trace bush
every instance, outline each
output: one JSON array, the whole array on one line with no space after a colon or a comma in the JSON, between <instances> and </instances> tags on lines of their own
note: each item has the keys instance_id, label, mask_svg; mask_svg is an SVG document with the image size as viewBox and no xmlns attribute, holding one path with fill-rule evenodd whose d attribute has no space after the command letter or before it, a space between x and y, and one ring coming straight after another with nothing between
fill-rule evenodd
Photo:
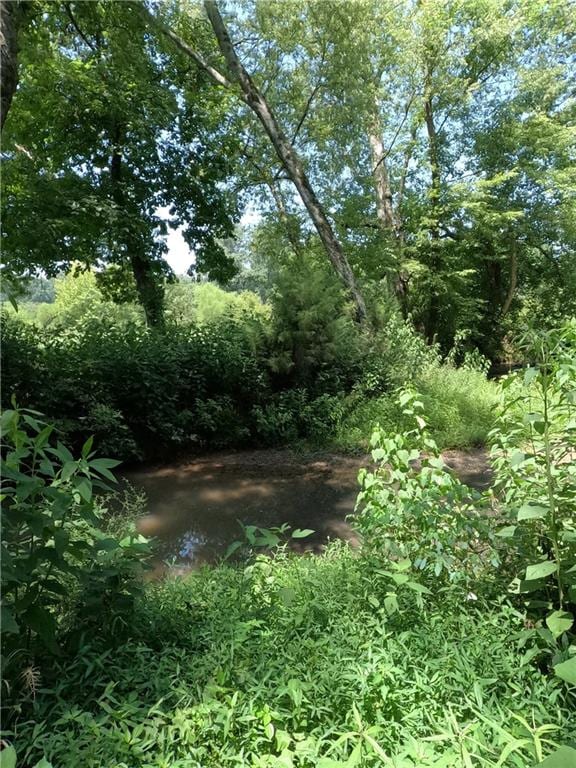
<instances>
[{"instance_id":1,"label":"bush","mask_svg":"<svg viewBox=\"0 0 576 768\"><path fill-rule=\"evenodd\" d=\"M3 674L26 666L23 662L46 650L59 654L58 639L66 613L63 607L79 616L90 616L98 628L113 626L116 618L128 619L128 609L139 589L137 581L142 571L142 558L148 554L147 544L139 537L128 534L117 540L103 530L102 523L105 511L96 501L95 492L109 489L106 481L115 481L110 469L117 465L118 461L94 457L91 438L83 447L81 457L77 460L61 442L53 440L54 428L40 420L36 412L11 408L3 412L1 421L2 433L2 631L4 660L11 662Z\"/></svg>"},{"instance_id":2,"label":"bush","mask_svg":"<svg viewBox=\"0 0 576 768\"><path fill-rule=\"evenodd\" d=\"M168 327L163 331L152 331L138 325L119 326L101 321L94 321L65 331L32 329L9 317L4 324L3 371L6 376L3 392L5 398L12 394L31 407L43 409L77 448L92 434L120 458L156 457L181 448L208 445L230 445L244 439L249 429L252 408L270 387L260 347L255 349L252 330L240 321L215 322L208 326L186 328Z\"/></svg>"},{"instance_id":3,"label":"bush","mask_svg":"<svg viewBox=\"0 0 576 768\"><path fill-rule=\"evenodd\" d=\"M430 430L438 444L444 448L461 448L485 444L488 434L494 423L494 415L497 402L497 391L494 383L487 379L484 373L470 368L455 368L449 365L427 366L416 378L414 384L421 396Z\"/></svg>"},{"instance_id":4,"label":"bush","mask_svg":"<svg viewBox=\"0 0 576 768\"><path fill-rule=\"evenodd\" d=\"M536 364L505 378L500 387L500 407L497 425L491 433L492 455L497 487L507 518L500 535L513 554L518 574L512 585L514 592L523 596L531 620L541 622L545 617L545 626L554 638L562 637L573 628L576 610L576 468L574 461L576 454L576 320L561 329L529 336L530 356ZM576 656L571 663L576 671Z\"/></svg>"},{"instance_id":5,"label":"bush","mask_svg":"<svg viewBox=\"0 0 576 768\"><path fill-rule=\"evenodd\" d=\"M486 379L484 373L466 368L457 369L445 364L428 365L413 378L412 384L418 391L424 407L430 435L441 448L468 448L472 446L485 444L489 431L493 425L497 398L496 384ZM367 435L371 434L375 425L379 424L384 430L396 432L411 428L399 406L394 392L368 397L361 392L356 391L343 402L343 417L334 434L333 443L338 449L349 450L368 447Z\"/></svg>"},{"instance_id":6,"label":"bush","mask_svg":"<svg viewBox=\"0 0 576 768\"><path fill-rule=\"evenodd\" d=\"M380 560L401 560L418 570L433 572L436 577L446 575L450 581L466 580L469 587L471 578L483 571L488 561L495 565L499 562L491 543L491 532L484 516L480 495L460 482L447 468L434 441L428 434L424 406L415 394L406 391L400 395L398 404L404 416L414 423L412 429L399 433L389 433L378 426L371 437L372 457L377 466L374 471L362 470L359 477L362 489L357 502L359 513L352 522L362 536L365 549Z\"/></svg>"}]
</instances>

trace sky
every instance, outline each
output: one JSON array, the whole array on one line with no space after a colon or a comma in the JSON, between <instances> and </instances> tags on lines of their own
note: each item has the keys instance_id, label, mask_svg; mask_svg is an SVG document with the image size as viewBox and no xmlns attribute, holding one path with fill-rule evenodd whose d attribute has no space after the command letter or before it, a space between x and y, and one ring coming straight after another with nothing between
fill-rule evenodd
<instances>
[{"instance_id":1,"label":"sky","mask_svg":"<svg viewBox=\"0 0 576 768\"><path fill-rule=\"evenodd\" d=\"M167 239L168 251L165 257L168 263L177 275L184 275L190 266L194 261L194 253L187 245L179 229L177 230L170 230ZM248 208L241 218L240 223L241 226L247 226L258 223L261 217L260 213L252 208Z\"/></svg>"}]
</instances>

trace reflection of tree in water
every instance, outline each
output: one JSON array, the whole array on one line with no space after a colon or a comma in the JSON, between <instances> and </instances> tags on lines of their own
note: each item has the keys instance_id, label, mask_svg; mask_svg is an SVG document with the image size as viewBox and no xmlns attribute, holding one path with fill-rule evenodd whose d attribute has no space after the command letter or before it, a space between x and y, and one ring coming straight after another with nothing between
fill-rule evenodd
<instances>
[{"instance_id":1,"label":"reflection of tree in water","mask_svg":"<svg viewBox=\"0 0 576 768\"><path fill-rule=\"evenodd\" d=\"M206 538L199 536L195 531L188 531L179 539L178 546L178 557L185 559L194 559L198 549L206 544Z\"/></svg>"}]
</instances>

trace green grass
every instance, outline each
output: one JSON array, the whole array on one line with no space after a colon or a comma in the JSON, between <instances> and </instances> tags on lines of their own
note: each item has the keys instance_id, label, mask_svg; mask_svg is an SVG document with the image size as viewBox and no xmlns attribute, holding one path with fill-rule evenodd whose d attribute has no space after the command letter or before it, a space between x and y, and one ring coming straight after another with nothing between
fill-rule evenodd
<instances>
[{"instance_id":1,"label":"green grass","mask_svg":"<svg viewBox=\"0 0 576 768\"><path fill-rule=\"evenodd\" d=\"M521 616L507 604L488 600L470 601L455 587L439 589L418 609L413 592L400 593L400 611L390 616L381 607L390 584L374 567L342 545L333 545L323 557L258 558L248 568L223 566L148 586L125 637L112 648L108 638L86 637L80 649L46 666L36 698L23 707L14 741L23 766L45 756L55 768L198 768L233 766L307 767L368 766L469 768L475 766L529 768L553 749L550 742L565 743L576 738L576 710L563 683L542 673L525 647L520 654L517 640L523 629Z\"/></svg>"},{"instance_id":2,"label":"green grass","mask_svg":"<svg viewBox=\"0 0 576 768\"><path fill-rule=\"evenodd\" d=\"M432 436L442 449L455 448L470 448L485 444L489 430L494 426L494 414L497 401L496 385L479 372L463 368L456 368L446 365L428 367L419 374L412 386L420 393L424 406L424 413ZM391 432L401 431L406 425L395 394L386 394L378 397L354 396L349 398L347 411L334 438L333 445L336 449L348 451L366 447L374 426L378 423Z\"/></svg>"}]
</instances>

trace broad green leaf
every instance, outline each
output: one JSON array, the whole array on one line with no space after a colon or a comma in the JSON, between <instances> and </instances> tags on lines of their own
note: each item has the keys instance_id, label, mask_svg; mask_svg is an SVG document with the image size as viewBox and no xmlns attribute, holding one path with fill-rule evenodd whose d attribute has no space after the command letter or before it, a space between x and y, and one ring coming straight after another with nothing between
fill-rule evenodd
<instances>
[{"instance_id":1,"label":"broad green leaf","mask_svg":"<svg viewBox=\"0 0 576 768\"><path fill-rule=\"evenodd\" d=\"M315 531L311 529L296 529L291 534L292 538L304 538L309 536L313 534Z\"/></svg>"},{"instance_id":2,"label":"broad green leaf","mask_svg":"<svg viewBox=\"0 0 576 768\"><path fill-rule=\"evenodd\" d=\"M77 469L78 465L76 461L68 461L63 464L60 476L62 481L65 482L70 479L70 477L74 474Z\"/></svg>"},{"instance_id":3,"label":"broad green leaf","mask_svg":"<svg viewBox=\"0 0 576 768\"><path fill-rule=\"evenodd\" d=\"M573 657L554 666L554 674L571 685L576 686L576 656Z\"/></svg>"},{"instance_id":4,"label":"broad green leaf","mask_svg":"<svg viewBox=\"0 0 576 768\"><path fill-rule=\"evenodd\" d=\"M535 768L575 768L576 764L576 750L568 746L562 746L542 762Z\"/></svg>"},{"instance_id":5,"label":"broad green leaf","mask_svg":"<svg viewBox=\"0 0 576 768\"><path fill-rule=\"evenodd\" d=\"M75 487L80 495L86 502L90 502L92 495L92 483L86 478L82 478L75 483Z\"/></svg>"},{"instance_id":6,"label":"broad green leaf","mask_svg":"<svg viewBox=\"0 0 576 768\"><path fill-rule=\"evenodd\" d=\"M518 521L534 519L544 519L548 513L548 509L542 505L532 504L528 502L521 506L517 514Z\"/></svg>"},{"instance_id":7,"label":"broad green leaf","mask_svg":"<svg viewBox=\"0 0 576 768\"><path fill-rule=\"evenodd\" d=\"M496 534L498 537L505 538L512 538L516 531L517 526L511 525L510 526L506 526L500 529Z\"/></svg>"},{"instance_id":8,"label":"broad green leaf","mask_svg":"<svg viewBox=\"0 0 576 768\"><path fill-rule=\"evenodd\" d=\"M524 385L528 385L534 381L537 377L539 372L537 368L533 367L528 367L524 374Z\"/></svg>"},{"instance_id":9,"label":"broad green leaf","mask_svg":"<svg viewBox=\"0 0 576 768\"><path fill-rule=\"evenodd\" d=\"M15 748L11 745L10 745L3 748L0 752L0 768L16 768L17 760L17 754Z\"/></svg>"},{"instance_id":10,"label":"broad green leaf","mask_svg":"<svg viewBox=\"0 0 576 768\"><path fill-rule=\"evenodd\" d=\"M542 589L545 584L545 581L541 579L528 580L514 579L509 588L511 593L516 594L527 594Z\"/></svg>"},{"instance_id":11,"label":"broad green leaf","mask_svg":"<svg viewBox=\"0 0 576 768\"><path fill-rule=\"evenodd\" d=\"M519 465L524 461L526 457L525 453L520 451L515 451L512 455L510 459L510 463L511 467L515 467Z\"/></svg>"},{"instance_id":12,"label":"broad green leaf","mask_svg":"<svg viewBox=\"0 0 576 768\"><path fill-rule=\"evenodd\" d=\"M548 627L556 638L571 628L574 622L574 618L572 614L568 612L558 610L549 615L546 619L546 623Z\"/></svg>"},{"instance_id":13,"label":"broad green leaf","mask_svg":"<svg viewBox=\"0 0 576 768\"><path fill-rule=\"evenodd\" d=\"M556 562L547 560L542 562L528 566L526 569L526 580L530 581L531 580L541 579L557 572L557 566Z\"/></svg>"}]
</instances>

